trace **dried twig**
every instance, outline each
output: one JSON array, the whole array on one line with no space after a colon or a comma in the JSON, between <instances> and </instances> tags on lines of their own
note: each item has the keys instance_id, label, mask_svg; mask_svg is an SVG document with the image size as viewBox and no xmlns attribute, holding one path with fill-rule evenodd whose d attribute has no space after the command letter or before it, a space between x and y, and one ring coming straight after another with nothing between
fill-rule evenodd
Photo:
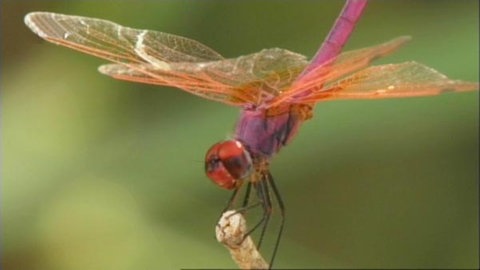
<instances>
[{"instance_id":1,"label":"dried twig","mask_svg":"<svg viewBox=\"0 0 480 270\"><path fill-rule=\"evenodd\" d=\"M269 269L269 266L258 251L253 241L249 235L244 241L243 239L247 229L245 219L242 214L231 210L224 212L216 227L216 236L218 241L224 244L231 254L232 258L241 269Z\"/></svg>"}]
</instances>

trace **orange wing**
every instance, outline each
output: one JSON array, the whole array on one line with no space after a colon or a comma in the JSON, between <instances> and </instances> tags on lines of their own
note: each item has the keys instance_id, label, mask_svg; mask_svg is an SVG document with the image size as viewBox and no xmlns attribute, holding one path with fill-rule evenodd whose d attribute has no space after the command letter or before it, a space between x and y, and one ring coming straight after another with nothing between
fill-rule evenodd
<instances>
[{"instance_id":1,"label":"orange wing","mask_svg":"<svg viewBox=\"0 0 480 270\"><path fill-rule=\"evenodd\" d=\"M435 95L447 92L454 92L471 91L479 89L479 83L452 80L435 70L424 65L412 61L399 64L392 64L368 67L371 62L377 58L393 52L410 39L409 37L400 37L386 43L363 49L347 52L340 55L335 62L329 62L316 68L305 76L296 80L290 89L270 102L268 106L274 106L285 102L296 103L314 103L325 100L336 99L369 99L423 96ZM356 71L358 71L345 78L341 78Z\"/></svg>"},{"instance_id":2,"label":"orange wing","mask_svg":"<svg viewBox=\"0 0 480 270\"><path fill-rule=\"evenodd\" d=\"M168 69L160 69L150 64L112 64L104 65L99 68L100 72L118 79L161 85L173 86L202 97L233 105L259 105L281 94L282 89L289 87L291 83L305 67L307 62L305 57L287 50L274 48L275 49L266 49L259 52L230 59L198 63L168 63Z\"/></svg>"},{"instance_id":3,"label":"orange wing","mask_svg":"<svg viewBox=\"0 0 480 270\"><path fill-rule=\"evenodd\" d=\"M99 68L102 73L120 79L144 83L171 86L177 87L199 96L229 104L241 106L253 104L257 105L280 94L281 90L289 86L306 65L307 61L304 56L282 49L270 49L232 59L224 59L220 54L200 43L187 38L155 31L134 29L122 26L106 20L42 12L29 13L25 18L26 25L38 35L48 41L108 60L117 64L105 65Z\"/></svg>"},{"instance_id":4,"label":"orange wing","mask_svg":"<svg viewBox=\"0 0 480 270\"><path fill-rule=\"evenodd\" d=\"M219 53L196 41L186 38L161 32L128 28L106 20L42 12L35 12L27 15L25 21L32 31L48 41L108 60L116 64L101 65L100 72L115 78L137 82L177 87L196 95L209 99L237 106L259 106L270 107L285 103L307 103L336 98L370 98L430 95L449 90L458 91L478 89L478 84L450 80L440 73L416 63L380 66L368 68L334 84L334 82L347 75L367 67L375 59L393 52L411 38L401 37L379 45L344 53L333 60L315 68L305 75L297 78L308 63L304 56L284 49L266 49L259 52L230 59L224 59Z\"/></svg>"},{"instance_id":5,"label":"orange wing","mask_svg":"<svg viewBox=\"0 0 480 270\"><path fill-rule=\"evenodd\" d=\"M416 62L412 61L398 64L389 64L369 67L339 81L328 85L321 91L317 92L313 92L302 98L303 102L313 103L324 100L337 99L366 99L395 98L436 95L448 92L455 92L470 91L479 89L479 84L475 83L449 79L446 76L431 68Z\"/></svg>"},{"instance_id":6,"label":"orange wing","mask_svg":"<svg viewBox=\"0 0 480 270\"><path fill-rule=\"evenodd\" d=\"M300 103L304 101L304 97L311 94L323 91L324 84L333 82L344 76L369 66L372 61L389 54L398 49L411 39L409 36L401 36L385 43L361 49L345 52L341 54L335 59L315 68L304 76L296 80L289 89L285 90L283 94L270 101L267 106L275 106L287 102Z\"/></svg>"}]
</instances>

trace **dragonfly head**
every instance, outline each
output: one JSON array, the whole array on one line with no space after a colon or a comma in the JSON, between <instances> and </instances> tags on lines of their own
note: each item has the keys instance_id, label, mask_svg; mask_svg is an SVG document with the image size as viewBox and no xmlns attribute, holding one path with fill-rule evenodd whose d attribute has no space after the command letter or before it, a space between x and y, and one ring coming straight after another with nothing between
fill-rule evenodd
<instances>
[{"instance_id":1,"label":"dragonfly head","mask_svg":"<svg viewBox=\"0 0 480 270\"><path fill-rule=\"evenodd\" d=\"M234 140L227 140L214 144L207 152L205 160L205 171L208 177L215 183L221 187L227 189L233 189L239 185L241 179L249 175L252 169L252 160L248 151L240 141Z\"/></svg>"}]
</instances>

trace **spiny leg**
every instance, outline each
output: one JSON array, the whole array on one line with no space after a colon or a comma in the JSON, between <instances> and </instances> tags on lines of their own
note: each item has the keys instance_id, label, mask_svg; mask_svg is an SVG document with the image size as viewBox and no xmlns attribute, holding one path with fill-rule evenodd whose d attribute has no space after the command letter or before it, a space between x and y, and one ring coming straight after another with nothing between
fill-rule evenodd
<instances>
[{"instance_id":1,"label":"spiny leg","mask_svg":"<svg viewBox=\"0 0 480 270\"><path fill-rule=\"evenodd\" d=\"M230 215L228 216L234 215L240 213L246 213L248 209L254 208L260 205L262 203L258 202L251 205L248 205L250 199L250 195L252 191L251 186L252 188L252 183L248 181L247 185L244 198L241 207L237 209ZM230 209L235 209L232 206L233 202L232 198L236 196L238 194L234 194L238 191L238 187L234 192L233 196L232 197L229 201L229 203L225 209L223 210L222 214L223 216L223 213ZM244 239L248 236L250 232L245 235Z\"/></svg>"},{"instance_id":2,"label":"spiny leg","mask_svg":"<svg viewBox=\"0 0 480 270\"><path fill-rule=\"evenodd\" d=\"M271 267L275 258L278 247L283 230L284 220L284 204L274 183L272 175L267 171L260 175L260 180L253 182L248 182L244 199L243 200L241 208L234 210L235 211L227 216L232 216L241 213L245 213L250 209L261 205L263 209L263 216L253 227L244 234L241 243L251 234L262 225L262 230L261 230L257 246L257 250L259 250L261 245L269 223L273 207L272 204L272 199L270 193L270 185L274 193L274 197L280 208L281 218L281 225L278 233L273 252L268 269L271 269ZM236 189L232 195L225 210L232 209L236 197L238 197L238 189ZM253 190L255 190L257 194L258 202L253 203L252 205L247 205L249 204Z\"/></svg>"},{"instance_id":3,"label":"spiny leg","mask_svg":"<svg viewBox=\"0 0 480 270\"><path fill-rule=\"evenodd\" d=\"M241 187L242 186L238 186L233 192L227 203L226 207L222 210L222 214L228 210L233 208L232 206L234 203L239 191ZM242 209L247 208L246 206L247 206L250 196L251 188L251 183L250 180L247 184L245 196L243 201L241 209L239 211Z\"/></svg>"},{"instance_id":4,"label":"spiny leg","mask_svg":"<svg viewBox=\"0 0 480 270\"><path fill-rule=\"evenodd\" d=\"M238 186L232 193L232 194L229 199L226 206L222 211L220 215L220 219L227 210L231 209L232 206L238 194L238 192L241 187L242 186ZM218 222L217 224L217 228L219 226Z\"/></svg>"},{"instance_id":5,"label":"spiny leg","mask_svg":"<svg viewBox=\"0 0 480 270\"><path fill-rule=\"evenodd\" d=\"M246 189L245 196L242 203L241 208L237 209L228 216L230 216L235 215L241 213L245 213L250 209L259 206L262 202L258 202L251 205L247 205L250 199L250 195L252 191L252 183L248 181ZM234 205L235 201L239 194L238 191L239 191L241 187L237 187L233 192L229 200L228 201L227 206L223 209L221 214L220 217L222 217L224 213L228 210L236 208L232 205ZM252 230L245 234L245 235L244 239L248 237L248 236L252 231Z\"/></svg>"},{"instance_id":6,"label":"spiny leg","mask_svg":"<svg viewBox=\"0 0 480 270\"><path fill-rule=\"evenodd\" d=\"M261 180L252 184L257 192L257 197L259 198L260 202L251 206L246 208L250 208L261 204L263 208L263 215L259 222L258 222L244 235L244 239L247 237L261 225L263 224L262 230L260 234L259 240L257 246L259 250L269 221L272 210L272 206L268 188L268 183L266 180L266 175L262 174Z\"/></svg>"},{"instance_id":7,"label":"spiny leg","mask_svg":"<svg viewBox=\"0 0 480 270\"><path fill-rule=\"evenodd\" d=\"M267 178L268 184L270 185L273 191L274 197L277 202L279 206L281 217L281 222L279 230L274 248L272 256L270 262L270 268L272 267L276 254L277 253L280 241L283 231L285 219L285 208L279 192L274 182L273 176L268 171Z\"/></svg>"},{"instance_id":8,"label":"spiny leg","mask_svg":"<svg viewBox=\"0 0 480 270\"><path fill-rule=\"evenodd\" d=\"M260 184L262 191L259 195L262 201L263 210L263 214L264 218L262 230L260 234L259 240L257 246L258 249L260 249L261 244L267 228L271 216L272 210L272 204L269 190L268 186L267 175L263 175Z\"/></svg>"},{"instance_id":9,"label":"spiny leg","mask_svg":"<svg viewBox=\"0 0 480 270\"><path fill-rule=\"evenodd\" d=\"M242 205L242 209L247 207L250 197L252 183L249 181L247 184L246 192L245 195Z\"/></svg>"},{"instance_id":10,"label":"spiny leg","mask_svg":"<svg viewBox=\"0 0 480 270\"><path fill-rule=\"evenodd\" d=\"M222 211L222 214L226 211L230 209L236 198L238 194L238 192L241 187L236 187L228 201L227 205L226 206Z\"/></svg>"}]
</instances>

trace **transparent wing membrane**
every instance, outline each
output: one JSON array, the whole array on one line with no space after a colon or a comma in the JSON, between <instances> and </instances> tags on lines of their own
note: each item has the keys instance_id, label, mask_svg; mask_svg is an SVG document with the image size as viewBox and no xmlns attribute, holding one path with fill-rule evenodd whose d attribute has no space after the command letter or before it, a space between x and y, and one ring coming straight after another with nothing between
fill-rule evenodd
<instances>
[{"instance_id":1,"label":"transparent wing membrane","mask_svg":"<svg viewBox=\"0 0 480 270\"><path fill-rule=\"evenodd\" d=\"M307 62L304 56L282 49L267 49L256 53L236 58L194 64L190 63L170 63L167 71L155 65L149 64L131 64L125 65L113 64L101 66L100 72L119 79L154 84L172 86L177 87L196 95L234 105L260 104L265 100L270 99L280 94L282 90L287 88L303 69Z\"/></svg>"},{"instance_id":2,"label":"transparent wing membrane","mask_svg":"<svg viewBox=\"0 0 480 270\"><path fill-rule=\"evenodd\" d=\"M450 79L436 70L416 62L412 61L398 64L392 64L373 66L360 71L337 82L328 85L323 91L309 95L304 100L308 102L315 102L327 99L366 99L395 98L436 95L449 92L458 92L475 90L479 88L479 83L468 82Z\"/></svg>"},{"instance_id":3,"label":"transparent wing membrane","mask_svg":"<svg viewBox=\"0 0 480 270\"><path fill-rule=\"evenodd\" d=\"M296 80L288 90L282 95L269 102L269 106L275 106L285 102L300 103L305 102L305 97L314 93L324 91L323 87L325 83L330 83L351 73L369 66L372 61L379 58L387 55L395 51L408 42L411 38L407 36L401 36L385 43L361 49L345 52L341 54L333 61L328 61L324 64L317 67L304 76Z\"/></svg>"},{"instance_id":4,"label":"transparent wing membrane","mask_svg":"<svg viewBox=\"0 0 480 270\"><path fill-rule=\"evenodd\" d=\"M373 60L392 53L411 39L407 36L399 37L383 44L343 53L319 66L313 67L307 74L302 73L309 63L304 56L284 49L272 48L236 58L225 59L218 53L206 46L194 40L162 32L129 28L105 20L43 12L34 12L25 16L25 23L38 35L48 41L108 60L114 63L101 66L99 72L118 79L151 84L176 87L204 98L236 106L273 107L288 103L314 103L327 99L344 99L387 98L432 95L450 91L465 91L478 89L478 83L473 83L451 80L435 70L414 62L368 67Z\"/></svg>"},{"instance_id":5,"label":"transparent wing membrane","mask_svg":"<svg viewBox=\"0 0 480 270\"><path fill-rule=\"evenodd\" d=\"M282 49L268 49L255 53L230 59L225 59L218 53L204 45L191 39L156 31L133 29L105 20L43 12L35 12L27 15L25 19L26 24L38 35L48 41L108 60L117 64L104 65L99 70L105 74L120 79L145 83L177 87L199 96L233 105L257 105L280 94L282 90L288 87L303 69L307 63L307 59L302 55Z\"/></svg>"},{"instance_id":6,"label":"transparent wing membrane","mask_svg":"<svg viewBox=\"0 0 480 270\"><path fill-rule=\"evenodd\" d=\"M128 28L106 20L76 16L65 15L45 12L36 12L28 14L25 18L25 22L30 29L41 37L51 42L68 47L118 63L126 62L131 63L151 62L147 60L152 57L158 61L171 62L199 62L224 59L221 55L199 42L186 38L161 32Z\"/></svg>"}]
</instances>

